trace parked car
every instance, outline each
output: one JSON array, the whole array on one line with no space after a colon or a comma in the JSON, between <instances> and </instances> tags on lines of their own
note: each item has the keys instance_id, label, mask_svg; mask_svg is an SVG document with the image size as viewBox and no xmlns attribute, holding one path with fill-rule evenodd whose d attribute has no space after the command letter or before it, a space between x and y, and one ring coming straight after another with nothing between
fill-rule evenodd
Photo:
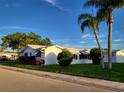
<instances>
[{"instance_id":1,"label":"parked car","mask_svg":"<svg viewBox=\"0 0 124 93\"><path fill-rule=\"evenodd\" d=\"M12 56L9 58L11 61L14 61L18 58L14 55L10 55Z\"/></svg>"},{"instance_id":2,"label":"parked car","mask_svg":"<svg viewBox=\"0 0 124 93\"><path fill-rule=\"evenodd\" d=\"M28 57L20 56L19 59L20 62L32 65L40 65L45 64L45 61L41 59L34 57L36 56Z\"/></svg>"},{"instance_id":3,"label":"parked car","mask_svg":"<svg viewBox=\"0 0 124 93\"><path fill-rule=\"evenodd\" d=\"M43 60L36 60L36 65L44 65L45 63L45 61Z\"/></svg>"},{"instance_id":4,"label":"parked car","mask_svg":"<svg viewBox=\"0 0 124 93\"><path fill-rule=\"evenodd\" d=\"M0 61L8 61L9 59L5 56L0 56Z\"/></svg>"}]
</instances>

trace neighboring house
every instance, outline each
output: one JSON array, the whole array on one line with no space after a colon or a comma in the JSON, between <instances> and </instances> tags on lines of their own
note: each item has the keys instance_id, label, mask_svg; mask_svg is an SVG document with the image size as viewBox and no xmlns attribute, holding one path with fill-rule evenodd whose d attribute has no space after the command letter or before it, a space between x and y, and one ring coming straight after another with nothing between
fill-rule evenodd
<instances>
[{"instance_id":1,"label":"neighboring house","mask_svg":"<svg viewBox=\"0 0 124 93\"><path fill-rule=\"evenodd\" d=\"M76 57L72 60L72 64L80 64L81 63L80 60L80 50L79 50L75 48L64 48L66 49L74 55Z\"/></svg>"},{"instance_id":2,"label":"neighboring house","mask_svg":"<svg viewBox=\"0 0 124 93\"><path fill-rule=\"evenodd\" d=\"M14 52L0 52L0 57L3 57L4 56L11 60L16 60L18 58L18 54Z\"/></svg>"},{"instance_id":3,"label":"neighboring house","mask_svg":"<svg viewBox=\"0 0 124 93\"><path fill-rule=\"evenodd\" d=\"M92 59L90 59L90 49L83 49L85 50L81 50L80 53L80 62L83 63L93 63Z\"/></svg>"},{"instance_id":4,"label":"neighboring house","mask_svg":"<svg viewBox=\"0 0 124 93\"><path fill-rule=\"evenodd\" d=\"M44 54L43 56L43 51L42 50L47 47L39 45L38 45L28 45L24 47L21 52L23 52L19 55L28 57L33 56L34 56L43 58Z\"/></svg>"},{"instance_id":5,"label":"neighboring house","mask_svg":"<svg viewBox=\"0 0 124 93\"><path fill-rule=\"evenodd\" d=\"M112 53L112 62L115 63L123 63L124 61L124 50L114 50ZM104 62L108 62L108 52L106 50L104 53Z\"/></svg>"},{"instance_id":6,"label":"neighboring house","mask_svg":"<svg viewBox=\"0 0 124 93\"><path fill-rule=\"evenodd\" d=\"M85 64L93 63L92 60L88 59L88 58L90 54L90 49L83 49L85 50L81 49L71 48L65 48L74 55L75 55L75 57L72 62L72 64L83 64L87 63ZM81 56L83 55L88 56L88 57L84 59L84 57L82 60Z\"/></svg>"}]
</instances>

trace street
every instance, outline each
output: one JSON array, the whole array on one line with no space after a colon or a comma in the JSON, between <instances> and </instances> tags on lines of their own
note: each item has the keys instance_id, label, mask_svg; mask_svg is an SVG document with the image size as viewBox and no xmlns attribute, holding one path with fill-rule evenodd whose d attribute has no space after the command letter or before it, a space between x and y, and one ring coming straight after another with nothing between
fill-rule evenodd
<instances>
[{"instance_id":1,"label":"street","mask_svg":"<svg viewBox=\"0 0 124 93\"><path fill-rule=\"evenodd\" d=\"M23 73L19 72L12 71L3 69L0 68L0 92L88 92L86 91L90 92L101 91L99 92L109 91L111 90L97 88L93 87L84 86L76 84L63 81L57 80L41 77L40 77L33 75Z\"/></svg>"}]
</instances>

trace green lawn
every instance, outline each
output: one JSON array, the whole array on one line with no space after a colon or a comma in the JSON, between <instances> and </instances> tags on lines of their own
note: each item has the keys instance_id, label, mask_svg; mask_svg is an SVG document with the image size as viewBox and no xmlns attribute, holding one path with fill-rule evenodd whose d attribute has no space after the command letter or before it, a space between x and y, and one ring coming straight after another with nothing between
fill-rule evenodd
<instances>
[{"instance_id":1,"label":"green lawn","mask_svg":"<svg viewBox=\"0 0 124 93\"><path fill-rule=\"evenodd\" d=\"M96 78L115 81L122 82L124 82L124 63L120 64L122 63L118 64L113 64L113 69L110 71L102 70L100 66L101 65L86 64L82 64L72 65L68 67L62 67L58 65L54 65L44 66L43 67L35 65L30 65L24 64L17 62L13 62L9 63L8 62L4 63L0 63L2 65L4 65L16 67L30 69L44 71L52 72L56 73L60 73L72 75L81 76L85 77Z\"/></svg>"}]
</instances>

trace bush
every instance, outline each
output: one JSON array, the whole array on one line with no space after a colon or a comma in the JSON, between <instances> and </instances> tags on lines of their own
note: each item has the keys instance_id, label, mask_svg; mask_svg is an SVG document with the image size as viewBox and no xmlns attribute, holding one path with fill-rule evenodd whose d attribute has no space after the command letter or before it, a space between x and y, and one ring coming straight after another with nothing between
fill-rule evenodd
<instances>
[{"instance_id":1,"label":"bush","mask_svg":"<svg viewBox=\"0 0 124 93\"><path fill-rule=\"evenodd\" d=\"M35 65L36 63L36 58L34 56L30 57L28 57L20 56L19 59L20 62L32 65Z\"/></svg>"},{"instance_id":2,"label":"bush","mask_svg":"<svg viewBox=\"0 0 124 93\"><path fill-rule=\"evenodd\" d=\"M59 54L57 60L58 58L58 62L60 66L69 66L71 64L73 57L73 56L69 51L65 50L64 50Z\"/></svg>"},{"instance_id":3,"label":"bush","mask_svg":"<svg viewBox=\"0 0 124 93\"><path fill-rule=\"evenodd\" d=\"M94 49L91 49L90 54L92 61L93 59L93 64L100 64L100 59L101 55L100 57L101 53L100 55L100 50L96 48L92 48Z\"/></svg>"},{"instance_id":4,"label":"bush","mask_svg":"<svg viewBox=\"0 0 124 93\"><path fill-rule=\"evenodd\" d=\"M36 60L35 56L30 56L32 57L28 57L27 62L27 63L32 65L36 65Z\"/></svg>"},{"instance_id":5,"label":"bush","mask_svg":"<svg viewBox=\"0 0 124 93\"><path fill-rule=\"evenodd\" d=\"M18 60L22 63L25 63L26 61L25 57L24 56L20 56Z\"/></svg>"}]
</instances>

